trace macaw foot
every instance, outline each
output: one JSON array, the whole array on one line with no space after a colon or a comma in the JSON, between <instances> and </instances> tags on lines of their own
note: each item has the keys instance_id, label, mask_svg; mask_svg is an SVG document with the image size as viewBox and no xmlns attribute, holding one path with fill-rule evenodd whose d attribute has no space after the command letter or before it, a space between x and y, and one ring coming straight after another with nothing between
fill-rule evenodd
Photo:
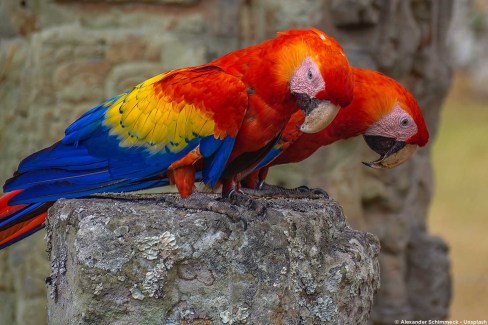
<instances>
[{"instance_id":1,"label":"macaw foot","mask_svg":"<svg viewBox=\"0 0 488 325\"><path fill-rule=\"evenodd\" d=\"M248 219L249 221L250 217L261 216L265 214L267 209L265 204L254 199L248 195L244 193L241 189L233 189L222 198L220 202L225 202L230 204L230 207L234 208L236 213L226 213L231 219L237 222L241 221L244 226L244 230L247 229Z\"/></svg>"},{"instance_id":2,"label":"macaw foot","mask_svg":"<svg viewBox=\"0 0 488 325\"><path fill-rule=\"evenodd\" d=\"M250 206L250 203L244 203L245 199L240 202L236 201L236 195L233 194L223 198L215 198L215 196L210 197L208 193L203 193L196 191L186 198L182 199L178 196L173 195L169 196L164 196L163 200L174 206L190 209L195 209L212 212L227 216L233 223L242 222L245 231L247 228L248 219L247 215L252 215L252 213L245 207Z\"/></svg>"},{"instance_id":3,"label":"macaw foot","mask_svg":"<svg viewBox=\"0 0 488 325\"><path fill-rule=\"evenodd\" d=\"M266 206L261 202L257 201L242 191L242 189L237 190L232 190L227 196L224 200L226 200L233 205L245 208L258 214L262 214L266 212Z\"/></svg>"},{"instance_id":4,"label":"macaw foot","mask_svg":"<svg viewBox=\"0 0 488 325\"><path fill-rule=\"evenodd\" d=\"M329 199L330 197L328 193L324 190L320 188L310 188L306 186L303 185L293 189L291 190L296 190L302 193L313 195L320 196L326 199Z\"/></svg>"},{"instance_id":5,"label":"macaw foot","mask_svg":"<svg viewBox=\"0 0 488 325\"><path fill-rule=\"evenodd\" d=\"M247 194L252 196L259 197L282 197L284 196L294 198L322 198L329 199L329 196L327 192L319 188L313 188L311 189L306 186L302 186L290 189L275 185L271 185L263 182L255 189L242 188L242 191Z\"/></svg>"}]
</instances>

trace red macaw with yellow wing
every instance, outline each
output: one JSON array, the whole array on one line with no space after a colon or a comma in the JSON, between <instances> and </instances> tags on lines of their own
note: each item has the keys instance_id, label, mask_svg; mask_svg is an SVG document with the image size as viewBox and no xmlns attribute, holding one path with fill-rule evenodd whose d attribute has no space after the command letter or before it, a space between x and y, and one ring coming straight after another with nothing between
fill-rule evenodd
<instances>
[{"instance_id":1,"label":"red macaw with yellow wing","mask_svg":"<svg viewBox=\"0 0 488 325\"><path fill-rule=\"evenodd\" d=\"M183 197L191 194L195 177L195 162L200 163L202 181L213 188L219 179L224 183L224 195L230 191L239 173L256 165L275 143L292 114L301 108L306 116L300 131L311 133L321 130L332 121L340 106L347 106L352 99L353 85L352 73L341 46L333 38L314 28L306 30L293 30L281 33L275 38L254 46L235 51L202 66L179 69L164 73L145 81L134 88L91 109L66 129L65 137L52 146L35 153L22 161L13 177L4 186L5 195L0 200L0 249L42 228L47 209L59 198L74 198L102 192L134 191L162 184L158 176L164 174L174 181Z\"/></svg>"}]
</instances>

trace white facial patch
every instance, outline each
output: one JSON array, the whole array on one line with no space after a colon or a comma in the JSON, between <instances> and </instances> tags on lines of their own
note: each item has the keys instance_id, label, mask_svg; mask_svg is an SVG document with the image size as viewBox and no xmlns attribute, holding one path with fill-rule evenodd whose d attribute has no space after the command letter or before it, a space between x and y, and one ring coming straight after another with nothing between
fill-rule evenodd
<instances>
[{"instance_id":1,"label":"white facial patch","mask_svg":"<svg viewBox=\"0 0 488 325\"><path fill-rule=\"evenodd\" d=\"M398 103L396 103L394 109L369 127L365 133L365 135L381 136L386 137L393 138L398 141L405 141L417 133L418 129L416 124L412 117L404 110L401 107Z\"/></svg>"},{"instance_id":2,"label":"white facial patch","mask_svg":"<svg viewBox=\"0 0 488 325\"><path fill-rule=\"evenodd\" d=\"M325 82L318 67L315 63L310 57L306 57L302 63L295 71L290 81L290 93L297 93L306 94L312 98L319 92L325 89Z\"/></svg>"}]
</instances>

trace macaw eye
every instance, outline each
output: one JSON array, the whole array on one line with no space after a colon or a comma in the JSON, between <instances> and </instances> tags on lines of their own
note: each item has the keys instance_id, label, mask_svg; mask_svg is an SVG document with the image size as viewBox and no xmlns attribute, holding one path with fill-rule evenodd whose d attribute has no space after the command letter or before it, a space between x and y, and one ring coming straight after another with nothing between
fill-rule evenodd
<instances>
[{"instance_id":1,"label":"macaw eye","mask_svg":"<svg viewBox=\"0 0 488 325\"><path fill-rule=\"evenodd\" d=\"M402 117L400 120L400 126L404 128L408 127L411 123L411 121L409 117Z\"/></svg>"},{"instance_id":2,"label":"macaw eye","mask_svg":"<svg viewBox=\"0 0 488 325\"><path fill-rule=\"evenodd\" d=\"M312 80L313 76L313 74L311 70L308 70L307 75L308 79L311 80Z\"/></svg>"}]
</instances>

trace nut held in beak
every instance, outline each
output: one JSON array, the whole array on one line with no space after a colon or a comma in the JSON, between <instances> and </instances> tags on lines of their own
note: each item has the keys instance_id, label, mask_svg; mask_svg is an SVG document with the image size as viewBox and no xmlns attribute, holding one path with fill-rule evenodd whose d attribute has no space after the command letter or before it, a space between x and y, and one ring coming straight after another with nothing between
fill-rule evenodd
<instances>
[{"instance_id":1,"label":"nut held in beak","mask_svg":"<svg viewBox=\"0 0 488 325\"><path fill-rule=\"evenodd\" d=\"M319 132L324 129L330 124L337 114L340 108L340 106L335 105L328 101L322 101L307 114L303 123L300 127L300 131L304 133L315 133Z\"/></svg>"},{"instance_id":2,"label":"nut held in beak","mask_svg":"<svg viewBox=\"0 0 488 325\"><path fill-rule=\"evenodd\" d=\"M378 169L387 168L392 168L397 166L401 164L407 160L415 151L418 145L410 144L406 144L404 147L397 151L390 154L386 154L381 156L378 160L371 162L362 162L367 166Z\"/></svg>"}]
</instances>

